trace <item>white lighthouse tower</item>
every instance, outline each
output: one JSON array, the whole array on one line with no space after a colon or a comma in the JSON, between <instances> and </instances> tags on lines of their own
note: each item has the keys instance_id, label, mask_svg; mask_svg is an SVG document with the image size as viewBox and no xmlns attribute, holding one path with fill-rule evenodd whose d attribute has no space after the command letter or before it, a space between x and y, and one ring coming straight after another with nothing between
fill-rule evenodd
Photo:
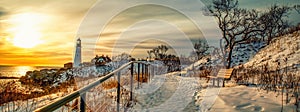
<instances>
[{"instance_id":1,"label":"white lighthouse tower","mask_svg":"<svg viewBox=\"0 0 300 112\"><path fill-rule=\"evenodd\" d=\"M77 67L81 64L81 41L79 37L76 42L76 49L74 59L74 65L72 66Z\"/></svg>"}]
</instances>

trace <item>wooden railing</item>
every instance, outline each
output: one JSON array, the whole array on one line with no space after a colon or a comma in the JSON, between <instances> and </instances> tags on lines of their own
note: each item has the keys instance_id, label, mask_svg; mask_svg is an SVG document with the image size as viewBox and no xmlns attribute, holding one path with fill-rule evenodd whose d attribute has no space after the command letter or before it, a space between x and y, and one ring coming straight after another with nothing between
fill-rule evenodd
<instances>
[{"instance_id":1,"label":"wooden railing","mask_svg":"<svg viewBox=\"0 0 300 112\"><path fill-rule=\"evenodd\" d=\"M80 102L78 107L80 112L85 112L86 110L86 105L85 101L86 97L86 93L93 88L99 85L104 82L108 79L116 75L118 80L117 93L116 101L117 103L116 107L116 111L120 112L120 87L121 75L120 71L129 67L130 65L130 101L134 100L133 99L133 85L134 67L136 66L138 67L134 69L137 69L138 85L139 86L140 79L140 75L142 75L142 77L147 77L145 76L143 75L147 75L148 78L147 78L149 81L150 76L150 72L153 76L154 70L155 69L149 69L149 64L145 62L136 61L132 61L132 62L127 63L117 69L106 75L102 77L88 85L61 98L49 104L35 110L35 112L43 112L54 111L58 109L68 103L78 98Z\"/></svg>"}]
</instances>

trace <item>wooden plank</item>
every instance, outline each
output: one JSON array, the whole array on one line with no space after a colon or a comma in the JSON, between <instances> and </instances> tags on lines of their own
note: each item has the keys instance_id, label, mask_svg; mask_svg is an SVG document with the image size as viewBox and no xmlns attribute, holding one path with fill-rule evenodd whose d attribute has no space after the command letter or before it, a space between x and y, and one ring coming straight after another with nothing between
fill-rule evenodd
<instances>
[{"instance_id":1,"label":"wooden plank","mask_svg":"<svg viewBox=\"0 0 300 112\"><path fill-rule=\"evenodd\" d=\"M218 72L218 74L223 73L232 73L232 71L222 71Z\"/></svg>"},{"instance_id":2,"label":"wooden plank","mask_svg":"<svg viewBox=\"0 0 300 112\"><path fill-rule=\"evenodd\" d=\"M233 70L234 69L220 69L217 75L217 77L221 78L228 79L231 77Z\"/></svg>"},{"instance_id":3,"label":"wooden plank","mask_svg":"<svg viewBox=\"0 0 300 112\"><path fill-rule=\"evenodd\" d=\"M231 75L231 73L230 73L225 73L221 74L216 75L218 76L229 75Z\"/></svg>"},{"instance_id":4,"label":"wooden plank","mask_svg":"<svg viewBox=\"0 0 300 112\"><path fill-rule=\"evenodd\" d=\"M209 78L218 78L215 76L206 76Z\"/></svg>"},{"instance_id":5,"label":"wooden plank","mask_svg":"<svg viewBox=\"0 0 300 112\"><path fill-rule=\"evenodd\" d=\"M220 76L217 78L221 78L228 79L231 77L229 76Z\"/></svg>"},{"instance_id":6,"label":"wooden plank","mask_svg":"<svg viewBox=\"0 0 300 112\"><path fill-rule=\"evenodd\" d=\"M221 73L232 73L232 71L220 71L222 72L218 72Z\"/></svg>"},{"instance_id":7,"label":"wooden plank","mask_svg":"<svg viewBox=\"0 0 300 112\"><path fill-rule=\"evenodd\" d=\"M222 73L217 73L220 74L231 74L233 72L220 72Z\"/></svg>"}]
</instances>

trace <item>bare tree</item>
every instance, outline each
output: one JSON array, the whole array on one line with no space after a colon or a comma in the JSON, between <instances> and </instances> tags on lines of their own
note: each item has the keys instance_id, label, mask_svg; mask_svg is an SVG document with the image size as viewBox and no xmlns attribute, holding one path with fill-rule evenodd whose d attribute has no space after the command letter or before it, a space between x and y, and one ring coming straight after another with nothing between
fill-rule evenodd
<instances>
[{"instance_id":1,"label":"bare tree","mask_svg":"<svg viewBox=\"0 0 300 112\"><path fill-rule=\"evenodd\" d=\"M165 45L161 45L157 47L159 49L160 53L159 52L159 57L162 59L166 57L166 52L168 51L168 47Z\"/></svg>"},{"instance_id":2,"label":"bare tree","mask_svg":"<svg viewBox=\"0 0 300 112\"><path fill-rule=\"evenodd\" d=\"M156 58L158 58L159 54L159 49L157 48L153 48L152 50L155 57Z\"/></svg>"},{"instance_id":3,"label":"bare tree","mask_svg":"<svg viewBox=\"0 0 300 112\"><path fill-rule=\"evenodd\" d=\"M197 56L198 61L199 60L204 56L205 56L207 51L208 51L209 47L209 46L205 40L200 40L194 44L194 49Z\"/></svg>"},{"instance_id":4,"label":"bare tree","mask_svg":"<svg viewBox=\"0 0 300 112\"><path fill-rule=\"evenodd\" d=\"M231 67L231 63L233 50L236 45L241 44L247 43L261 31L257 20L258 16L259 16L257 11L255 10L250 10L242 9L238 8L238 1L236 0L214 0L212 6L208 9L217 20L218 21L218 25L222 33L222 38L220 41L221 53L222 51L224 65L227 69Z\"/></svg>"},{"instance_id":5,"label":"bare tree","mask_svg":"<svg viewBox=\"0 0 300 112\"><path fill-rule=\"evenodd\" d=\"M147 53L150 59L152 58L152 54L153 52L154 51L151 50L147 51Z\"/></svg>"},{"instance_id":6,"label":"bare tree","mask_svg":"<svg viewBox=\"0 0 300 112\"><path fill-rule=\"evenodd\" d=\"M266 44L270 44L271 40L276 37L283 34L285 31L289 26L288 21L284 18L289 16L287 14L291 8L286 6L279 6L275 4L276 5L271 6L271 8L267 11L263 13L262 14L259 19L260 23L261 26L263 31L261 32L262 36L262 39L268 43Z\"/></svg>"},{"instance_id":7,"label":"bare tree","mask_svg":"<svg viewBox=\"0 0 300 112\"><path fill-rule=\"evenodd\" d=\"M151 56L151 54L154 54L155 58L163 59L164 58L167 56L166 53L167 52L169 48L165 45L161 45L157 47L156 47L149 51L147 51L148 55Z\"/></svg>"}]
</instances>

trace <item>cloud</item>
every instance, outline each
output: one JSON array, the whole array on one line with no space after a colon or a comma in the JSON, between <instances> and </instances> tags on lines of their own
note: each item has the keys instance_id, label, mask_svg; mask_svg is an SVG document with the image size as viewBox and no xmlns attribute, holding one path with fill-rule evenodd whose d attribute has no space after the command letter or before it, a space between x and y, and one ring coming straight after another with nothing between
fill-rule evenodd
<instances>
[{"instance_id":1,"label":"cloud","mask_svg":"<svg viewBox=\"0 0 300 112\"><path fill-rule=\"evenodd\" d=\"M6 12L2 10L1 9L0 7L0 17L6 14Z\"/></svg>"},{"instance_id":2,"label":"cloud","mask_svg":"<svg viewBox=\"0 0 300 112\"><path fill-rule=\"evenodd\" d=\"M0 18L3 16L8 14L8 12L5 8L0 6Z\"/></svg>"},{"instance_id":3,"label":"cloud","mask_svg":"<svg viewBox=\"0 0 300 112\"><path fill-rule=\"evenodd\" d=\"M52 57L65 56L70 56L71 54L72 53L64 52L54 52L38 51L34 51L32 52L18 52L14 53L10 52L1 52L1 57L6 57L6 58L10 57L15 58L19 57L24 58L34 58L39 57L48 58Z\"/></svg>"}]
</instances>

